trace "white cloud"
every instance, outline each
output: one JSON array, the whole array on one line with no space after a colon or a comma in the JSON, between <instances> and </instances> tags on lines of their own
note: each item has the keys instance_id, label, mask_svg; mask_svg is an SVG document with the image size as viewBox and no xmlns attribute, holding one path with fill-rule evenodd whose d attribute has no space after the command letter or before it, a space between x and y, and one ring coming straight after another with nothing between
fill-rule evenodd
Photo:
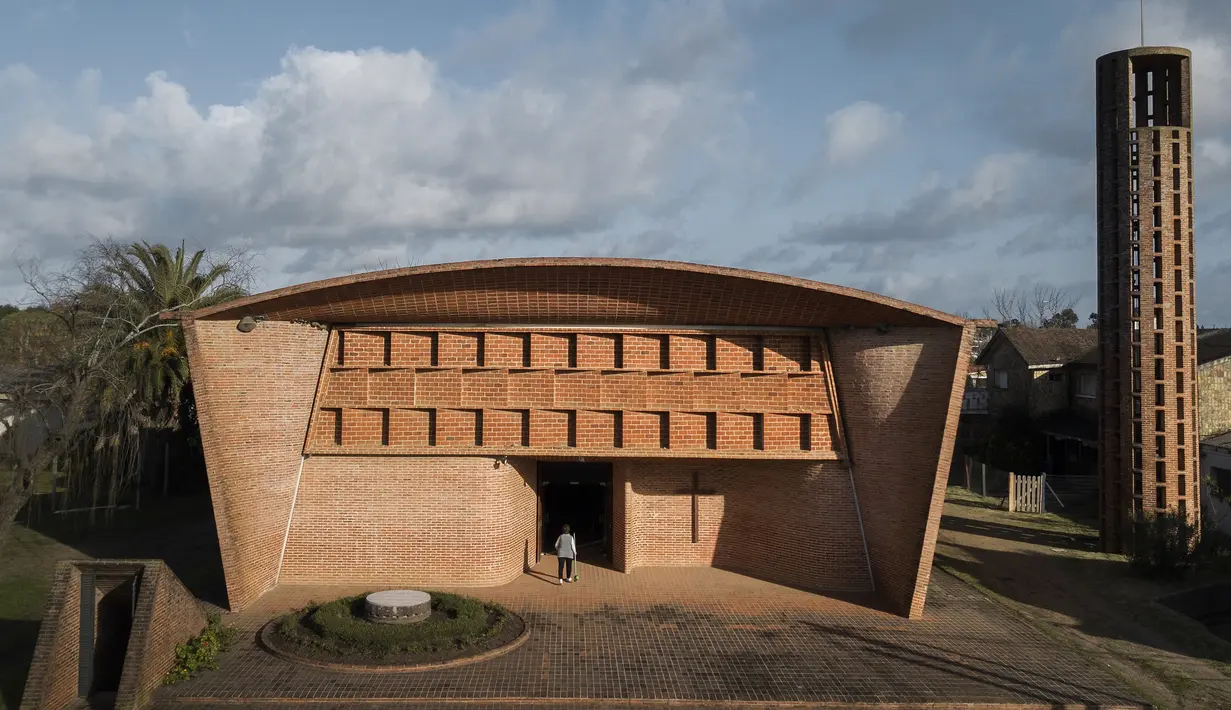
<instances>
[{"instance_id":1,"label":"white cloud","mask_svg":"<svg viewBox=\"0 0 1231 710\"><path fill-rule=\"evenodd\" d=\"M1194 123L1198 131L1224 127L1231 122L1231 53L1224 18L1208 17L1219 13L1221 3L1186 0L1147 0L1144 5L1147 44L1188 48L1192 53L1192 70ZM1062 30L1060 48L1065 60L1085 59L1090 71L1082 77L1093 86L1093 59L1105 53L1138 46L1140 42L1139 2L1122 0L1105 13L1085 14Z\"/></svg>"},{"instance_id":2,"label":"white cloud","mask_svg":"<svg viewBox=\"0 0 1231 710\"><path fill-rule=\"evenodd\" d=\"M995 154L985 157L976 167L967 184L950 192L946 200L949 209L954 212L975 211L1015 198L1024 174L1032 168L1038 169L1038 158L1028 153L1016 152L1017 153Z\"/></svg>"},{"instance_id":3,"label":"white cloud","mask_svg":"<svg viewBox=\"0 0 1231 710\"><path fill-rule=\"evenodd\" d=\"M912 246L938 248L958 238L983 231L1019 217L1029 210L1032 199L1038 199L1050 183L1045 164L1037 156L1027 153L998 153L985 156L974 165L969 176L959 185L943 185L932 175L927 176L915 193L886 208L870 208L859 212L827 216L813 222L798 223L785 238L785 242L844 248L834 257L859 262L868 268L875 262L907 263L913 255Z\"/></svg>"},{"instance_id":4,"label":"white cloud","mask_svg":"<svg viewBox=\"0 0 1231 710\"><path fill-rule=\"evenodd\" d=\"M704 35L684 24L677 35L661 24L629 55L588 62L561 61L549 71L516 71L492 86L466 87L442 75L437 63L416 51L325 51L311 47L290 49L276 74L263 80L253 95L233 105L195 106L187 87L156 71L147 78L145 94L124 105L89 104L84 110L66 111L92 96L98 75L87 72L76 92L58 92L21 65L0 69L0 105L39 102L40 112L0 125L0 254L20 248L36 256L63 257L72 241L86 233L171 240L186 237L201 244L240 243L278 255L275 270L365 249L379 255L415 244L420 255L442 240L479 235L553 236L601 230L625 214L652 213L691 190L678 166L712 162L710 151L738 121L738 101L712 60L725 50L721 6L711 6ZM41 97L57 93L73 100L44 101ZM697 56L699 38L710 60Z\"/></svg>"},{"instance_id":5,"label":"white cloud","mask_svg":"<svg viewBox=\"0 0 1231 710\"><path fill-rule=\"evenodd\" d=\"M899 136L904 120L903 114L890 111L878 104L866 101L859 101L830 114L826 119L828 130L828 160L831 165L848 165L867 157L878 149L890 143Z\"/></svg>"}]
</instances>

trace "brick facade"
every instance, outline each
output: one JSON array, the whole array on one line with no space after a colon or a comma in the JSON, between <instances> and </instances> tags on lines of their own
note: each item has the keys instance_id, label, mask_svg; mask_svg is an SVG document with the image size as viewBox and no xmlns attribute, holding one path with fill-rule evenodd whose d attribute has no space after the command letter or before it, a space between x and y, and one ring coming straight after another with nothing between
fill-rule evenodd
<instances>
[{"instance_id":1,"label":"brick facade","mask_svg":"<svg viewBox=\"0 0 1231 710\"><path fill-rule=\"evenodd\" d=\"M204 609L173 572L160 561L149 561L144 563L141 594L139 595L133 630L125 660L125 673L117 693L116 708L143 708L147 706L174 662L176 646L199 634L208 622Z\"/></svg>"},{"instance_id":2,"label":"brick facade","mask_svg":"<svg viewBox=\"0 0 1231 710\"><path fill-rule=\"evenodd\" d=\"M640 455L728 458L737 457L836 460L842 457L831 439L835 426L827 382L828 368L817 331L681 331L652 333L614 329L608 332L478 330L366 329L334 328L327 347L306 448L308 454L425 454L486 452L509 455L562 456L581 451L588 455L614 457ZM487 342L498 345L494 357L488 357ZM528 353L505 343L529 344Z\"/></svg>"},{"instance_id":3,"label":"brick facade","mask_svg":"<svg viewBox=\"0 0 1231 710\"><path fill-rule=\"evenodd\" d=\"M711 565L813 590L881 591L900 614L920 615L966 370L964 320L880 296L786 277L712 267L632 260L536 259L418 267L293 287L188 315L186 329L231 607L240 609L276 583L501 585L522 572L539 554L538 460L612 462L611 563L622 571L665 565ZM235 324L246 314L264 319L251 333L239 333ZM700 486L694 543L691 483L695 472Z\"/></svg>"},{"instance_id":4,"label":"brick facade","mask_svg":"<svg viewBox=\"0 0 1231 710\"><path fill-rule=\"evenodd\" d=\"M1098 245L1101 392L1100 443L1102 478L1101 539L1104 550L1118 553L1131 547L1132 522L1146 515L1178 509L1196 523L1201 509L1197 504L1198 430L1192 169L1191 52L1175 47L1139 47L1102 56L1096 62Z\"/></svg>"},{"instance_id":5,"label":"brick facade","mask_svg":"<svg viewBox=\"0 0 1231 710\"><path fill-rule=\"evenodd\" d=\"M237 331L235 321L185 321L185 333L193 376L194 391L229 601L234 608L243 607L276 584L281 553L304 449L304 439L328 333L305 325L281 322L264 322L255 336Z\"/></svg>"},{"instance_id":6,"label":"brick facade","mask_svg":"<svg viewBox=\"0 0 1231 710\"><path fill-rule=\"evenodd\" d=\"M872 590L848 468L840 463L796 461L760 461L652 460L619 460L613 469L620 501L615 516L624 523L617 568L627 572L643 567L676 566L712 566L799 588L832 591L868 591ZM700 486L709 492L699 497L699 541L693 544L691 536L691 496L681 493L690 489L692 473L698 471Z\"/></svg>"},{"instance_id":7,"label":"brick facade","mask_svg":"<svg viewBox=\"0 0 1231 710\"><path fill-rule=\"evenodd\" d=\"M508 583L537 560L536 469L532 460L511 458L505 464L491 457L418 457L314 456L306 460L281 574L281 583L358 583L420 585L494 586Z\"/></svg>"},{"instance_id":8,"label":"brick facade","mask_svg":"<svg viewBox=\"0 0 1231 710\"><path fill-rule=\"evenodd\" d=\"M961 406L972 327L963 328L897 329L885 333L870 329L835 329L829 332L831 353L854 481L867 542L868 557L877 591L897 611L914 619L922 615Z\"/></svg>"}]
</instances>

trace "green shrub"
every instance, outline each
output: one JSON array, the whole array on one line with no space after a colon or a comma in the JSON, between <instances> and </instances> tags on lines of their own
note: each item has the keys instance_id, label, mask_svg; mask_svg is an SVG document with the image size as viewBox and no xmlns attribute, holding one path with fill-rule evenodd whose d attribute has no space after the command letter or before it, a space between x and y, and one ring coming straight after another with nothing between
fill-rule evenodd
<instances>
[{"instance_id":1,"label":"green shrub","mask_svg":"<svg viewBox=\"0 0 1231 710\"><path fill-rule=\"evenodd\" d=\"M1196 544L1198 536L1196 526L1188 522L1186 516L1174 511L1166 511L1161 513L1149 515L1134 524L1134 539L1130 562L1137 571L1145 576L1159 578L1180 578L1196 565Z\"/></svg>"},{"instance_id":2,"label":"green shrub","mask_svg":"<svg viewBox=\"0 0 1231 710\"><path fill-rule=\"evenodd\" d=\"M313 605L279 618L276 630L282 638L306 644L337 655L357 655L379 658L398 653L426 653L475 645L497 633L502 629L507 613L503 608L463 596L431 592L432 616L420 622L403 625L371 622L365 618L365 594L347 597L319 605Z\"/></svg>"},{"instance_id":3,"label":"green shrub","mask_svg":"<svg viewBox=\"0 0 1231 710\"><path fill-rule=\"evenodd\" d=\"M1203 514L1201 522L1201 533L1194 550L1194 554L1199 568L1206 569L1213 569L1224 572L1231 570L1231 537L1218 528L1218 520Z\"/></svg>"},{"instance_id":4,"label":"green shrub","mask_svg":"<svg viewBox=\"0 0 1231 710\"><path fill-rule=\"evenodd\" d=\"M223 626L217 614L211 614L208 618L207 624L200 634L177 646L175 650L175 662L164 678L164 684L169 684L188 679L203 671L217 669L217 656L228 649L233 643L239 630L231 626Z\"/></svg>"}]
</instances>

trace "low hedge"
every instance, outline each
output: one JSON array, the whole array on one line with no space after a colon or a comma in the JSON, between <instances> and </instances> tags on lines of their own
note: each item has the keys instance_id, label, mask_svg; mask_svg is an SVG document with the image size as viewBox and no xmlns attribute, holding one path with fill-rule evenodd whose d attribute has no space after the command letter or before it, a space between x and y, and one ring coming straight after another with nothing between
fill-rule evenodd
<instances>
[{"instance_id":1,"label":"low hedge","mask_svg":"<svg viewBox=\"0 0 1231 710\"><path fill-rule=\"evenodd\" d=\"M347 597L322 604L311 603L307 607L279 618L276 631L281 638L341 657L359 656L380 659L392 656L420 656L475 647L500 634L510 615L501 606L454 594L430 592L432 613L426 620L411 624L393 624L372 622L365 618L365 594Z\"/></svg>"}]
</instances>

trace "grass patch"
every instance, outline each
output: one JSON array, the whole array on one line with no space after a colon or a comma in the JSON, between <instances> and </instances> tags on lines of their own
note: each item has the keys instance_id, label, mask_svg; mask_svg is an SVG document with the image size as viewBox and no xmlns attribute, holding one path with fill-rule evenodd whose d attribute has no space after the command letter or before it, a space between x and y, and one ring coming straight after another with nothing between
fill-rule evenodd
<instances>
[{"instance_id":1,"label":"grass patch","mask_svg":"<svg viewBox=\"0 0 1231 710\"><path fill-rule=\"evenodd\" d=\"M990 496L985 496L974 492L962 486L949 486L946 490L946 501L955 502L961 502L970 504L974 507L978 507L990 509L1000 509L999 498Z\"/></svg>"},{"instance_id":2,"label":"grass patch","mask_svg":"<svg viewBox=\"0 0 1231 710\"><path fill-rule=\"evenodd\" d=\"M365 594L350 596L322 604L311 603L305 608L285 615L277 620L272 639L281 650L318 659L360 664L384 663L411 664L446 660L470 655L503 645L520 635L524 625L519 618L498 605L459 595L430 591L432 611L428 619L412 624L391 624L372 622L365 618Z\"/></svg>"},{"instance_id":3,"label":"grass patch","mask_svg":"<svg viewBox=\"0 0 1231 710\"><path fill-rule=\"evenodd\" d=\"M54 565L57 559L82 556L71 548L20 524L15 524L12 529L4 553L4 561L0 565L0 710L12 710L19 706L48 592L52 583Z\"/></svg>"},{"instance_id":4,"label":"grass patch","mask_svg":"<svg viewBox=\"0 0 1231 710\"><path fill-rule=\"evenodd\" d=\"M946 489L946 501L1003 513L995 519L998 523L1045 532L1098 538L1097 520L1066 512L1026 513L1010 513L1000 504L1001 498L979 495L960 486L952 486ZM1049 500L1049 507L1058 505L1053 500Z\"/></svg>"}]
</instances>

